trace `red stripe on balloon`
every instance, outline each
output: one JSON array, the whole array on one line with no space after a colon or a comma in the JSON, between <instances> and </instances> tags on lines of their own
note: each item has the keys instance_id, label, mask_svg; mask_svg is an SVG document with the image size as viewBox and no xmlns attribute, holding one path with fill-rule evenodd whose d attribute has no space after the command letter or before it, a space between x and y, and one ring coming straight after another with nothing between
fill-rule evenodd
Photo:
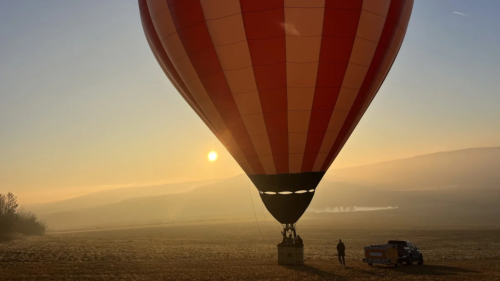
<instances>
[{"instance_id":1,"label":"red stripe on balloon","mask_svg":"<svg viewBox=\"0 0 500 281\"><path fill-rule=\"evenodd\" d=\"M212 132L218 137L218 135L210 121L203 111L197 103L191 93L182 80L165 51L158 36L151 18L146 0L140 0L139 4L141 19L144 31L151 49L161 68L177 90L186 101L207 125Z\"/></svg>"},{"instance_id":2,"label":"red stripe on balloon","mask_svg":"<svg viewBox=\"0 0 500 281\"><path fill-rule=\"evenodd\" d=\"M282 0L240 0L240 4L242 12L253 12L265 10L275 9L284 7L284 1Z\"/></svg>"},{"instance_id":3,"label":"red stripe on balloon","mask_svg":"<svg viewBox=\"0 0 500 281\"><path fill-rule=\"evenodd\" d=\"M363 0L326 0L325 3L325 8L342 9L347 10L352 9L356 10L361 8L363 3ZM342 26L340 26L336 28L342 28Z\"/></svg>"},{"instance_id":4,"label":"red stripe on balloon","mask_svg":"<svg viewBox=\"0 0 500 281\"><path fill-rule=\"evenodd\" d=\"M389 46L395 35L399 20L401 17L406 1L400 0L396 1L391 1L386 21L382 32L381 37L372 61L359 92L351 109L333 146L326 158L321 170L326 171L336 154L336 152L340 150L351 129L354 124L356 119L361 112L363 105L368 97L376 76L380 69L383 61L389 50Z\"/></svg>"},{"instance_id":5,"label":"red stripe on balloon","mask_svg":"<svg viewBox=\"0 0 500 281\"><path fill-rule=\"evenodd\" d=\"M370 95L370 100L366 100L365 104L363 106L362 110L365 110L362 112L360 112L356 118L354 123L347 135L347 138L344 139L341 145L337 151L336 150L332 159L335 159L339 153L343 146L347 141L347 140L359 122L362 116L373 100L375 96L375 95ZM402 45L402 41L401 44L398 49L396 53L392 59L391 64L386 74L388 74L393 65ZM375 94L376 94L387 77L385 76L382 81L382 82L378 87L377 89L371 90L371 92L375 91ZM413 5L413 0L409 0L404 4L410 6L409 10L410 9L412 9ZM402 26L401 25L402 16L401 16L398 23L398 26ZM405 35L406 33L406 28L405 30ZM405 9L407 8L409 7L405 7Z\"/></svg>"},{"instance_id":6,"label":"red stripe on balloon","mask_svg":"<svg viewBox=\"0 0 500 281\"><path fill-rule=\"evenodd\" d=\"M259 93L266 128L269 139L277 174L284 173L288 173L289 168L287 99L286 54L285 32L283 26L284 20L284 0L240 0L243 19L256 82Z\"/></svg>"},{"instance_id":7,"label":"red stripe on balloon","mask_svg":"<svg viewBox=\"0 0 500 281\"><path fill-rule=\"evenodd\" d=\"M328 1L325 10L322 39L316 85L304 157L301 172L308 172L312 170L320 149L340 91L351 54L356 35L362 7L362 1Z\"/></svg>"},{"instance_id":8,"label":"red stripe on balloon","mask_svg":"<svg viewBox=\"0 0 500 281\"><path fill-rule=\"evenodd\" d=\"M207 126L214 134L226 147L231 154L236 155L235 146L238 144L230 143L226 143L218 134L213 125L200 107L183 81L170 60L163 47L152 22L148 7L146 0L140 0L139 5L141 16L142 25L148 42L154 55L163 71L171 82L181 95ZM238 163L239 163L239 159L235 159ZM239 164L242 168L245 166Z\"/></svg>"},{"instance_id":9,"label":"red stripe on balloon","mask_svg":"<svg viewBox=\"0 0 500 281\"><path fill-rule=\"evenodd\" d=\"M247 131L227 82L206 24L201 4L199 0L185 0L172 4L169 3L169 7L172 18L179 35L182 44L200 80L233 137L256 174L261 174L265 172Z\"/></svg>"}]
</instances>

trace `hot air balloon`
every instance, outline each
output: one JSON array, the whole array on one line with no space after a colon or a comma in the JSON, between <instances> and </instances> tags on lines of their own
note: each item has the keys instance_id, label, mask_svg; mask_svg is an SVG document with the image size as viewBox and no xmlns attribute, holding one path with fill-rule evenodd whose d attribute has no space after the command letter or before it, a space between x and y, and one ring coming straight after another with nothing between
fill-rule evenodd
<instances>
[{"instance_id":1,"label":"hot air balloon","mask_svg":"<svg viewBox=\"0 0 500 281\"><path fill-rule=\"evenodd\" d=\"M181 95L227 149L256 186L267 209L288 230L292 229L309 205L320 181L348 139L380 88L396 57L403 41L413 6L413 0L139 0L141 20L148 42L161 68Z\"/></svg>"}]
</instances>

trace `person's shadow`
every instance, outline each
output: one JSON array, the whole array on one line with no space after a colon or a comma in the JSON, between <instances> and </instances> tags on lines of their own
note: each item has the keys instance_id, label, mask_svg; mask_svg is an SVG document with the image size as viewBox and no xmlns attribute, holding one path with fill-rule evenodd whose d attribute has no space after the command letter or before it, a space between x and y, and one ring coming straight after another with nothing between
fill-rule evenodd
<instances>
[{"instance_id":1,"label":"person's shadow","mask_svg":"<svg viewBox=\"0 0 500 281\"><path fill-rule=\"evenodd\" d=\"M297 266L289 265L281 265L281 266L290 270L291 270L303 273L308 274L316 275L317 276L323 280L347 280L349 279L344 276L337 275L332 272L325 271L321 269L320 269L306 264L304 265Z\"/></svg>"}]
</instances>

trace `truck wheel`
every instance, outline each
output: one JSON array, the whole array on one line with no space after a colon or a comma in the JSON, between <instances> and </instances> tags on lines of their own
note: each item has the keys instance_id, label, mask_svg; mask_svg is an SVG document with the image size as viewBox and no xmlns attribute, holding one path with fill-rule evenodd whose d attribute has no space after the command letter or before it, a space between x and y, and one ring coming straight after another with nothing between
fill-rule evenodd
<instances>
[{"instance_id":1,"label":"truck wheel","mask_svg":"<svg viewBox=\"0 0 500 281\"><path fill-rule=\"evenodd\" d=\"M416 263L419 265L424 265L424 260L423 255L421 255L420 260L420 261Z\"/></svg>"},{"instance_id":2,"label":"truck wheel","mask_svg":"<svg viewBox=\"0 0 500 281\"><path fill-rule=\"evenodd\" d=\"M394 263L394 267L397 268L398 266L397 262L395 265Z\"/></svg>"}]
</instances>

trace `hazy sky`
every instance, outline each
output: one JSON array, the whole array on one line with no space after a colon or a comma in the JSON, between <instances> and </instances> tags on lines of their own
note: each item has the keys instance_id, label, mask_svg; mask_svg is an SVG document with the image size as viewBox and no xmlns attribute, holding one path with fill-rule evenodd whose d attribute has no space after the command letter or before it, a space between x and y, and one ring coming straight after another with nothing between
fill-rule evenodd
<instances>
[{"instance_id":1,"label":"hazy sky","mask_svg":"<svg viewBox=\"0 0 500 281\"><path fill-rule=\"evenodd\" d=\"M242 173L238 165L175 90L161 70L149 49L140 22L137 1L133 0L13 0L0 2L0 193L11 191L17 194L22 203L52 201L108 188L227 177ZM500 146L500 35L498 31L500 4L499 0L415 0L414 10L403 47L383 87L332 167L339 168L395 159L433 152L471 147ZM219 152L219 160L211 163L206 160L210 149Z\"/></svg>"}]
</instances>

